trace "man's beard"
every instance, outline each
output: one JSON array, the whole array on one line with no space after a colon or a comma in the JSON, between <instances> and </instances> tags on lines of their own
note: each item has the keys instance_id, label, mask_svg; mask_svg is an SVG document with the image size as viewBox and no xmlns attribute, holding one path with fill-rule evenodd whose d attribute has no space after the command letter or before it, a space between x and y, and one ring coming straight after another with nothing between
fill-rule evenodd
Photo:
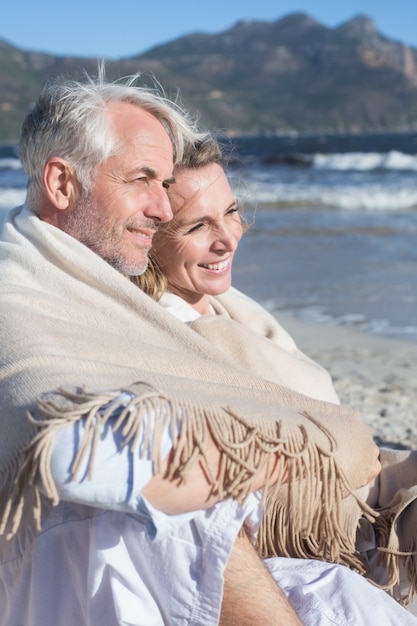
<instances>
[{"instance_id":1,"label":"man's beard","mask_svg":"<svg viewBox=\"0 0 417 626\"><path fill-rule=\"evenodd\" d=\"M78 200L77 204L71 208L69 212L64 215L61 222L61 229L95 252L115 269L126 275L140 275L145 272L148 264L147 255L144 248L143 253L144 259L133 260L123 257L123 236L127 223L121 222L115 224L109 221L108 216L104 217L89 194L84 194ZM146 227L156 229L155 223L150 219Z\"/></svg>"}]
</instances>

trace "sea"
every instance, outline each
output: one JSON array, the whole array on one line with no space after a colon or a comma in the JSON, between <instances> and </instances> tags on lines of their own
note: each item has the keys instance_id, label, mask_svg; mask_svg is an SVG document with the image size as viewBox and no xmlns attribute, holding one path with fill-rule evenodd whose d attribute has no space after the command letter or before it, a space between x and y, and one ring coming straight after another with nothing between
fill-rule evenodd
<instances>
[{"instance_id":1,"label":"sea","mask_svg":"<svg viewBox=\"0 0 417 626\"><path fill-rule=\"evenodd\" d=\"M283 312L299 319L318 324L356 327L366 333L417 342L417 132L327 134L326 133L292 134L234 138L230 141L233 148L228 170L233 189L245 215L247 227L234 260L234 286L260 301L272 313ZM0 146L0 214L24 201L26 180L13 146Z\"/></svg>"}]
</instances>

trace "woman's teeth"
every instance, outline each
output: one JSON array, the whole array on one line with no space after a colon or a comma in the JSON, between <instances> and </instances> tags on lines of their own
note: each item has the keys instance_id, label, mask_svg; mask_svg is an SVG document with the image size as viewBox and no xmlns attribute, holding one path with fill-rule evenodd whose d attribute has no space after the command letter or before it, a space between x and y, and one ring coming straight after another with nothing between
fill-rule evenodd
<instances>
[{"instance_id":1,"label":"woman's teeth","mask_svg":"<svg viewBox=\"0 0 417 626\"><path fill-rule=\"evenodd\" d=\"M230 259L227 260L216 264L202 264L199 266L215 271L220 271L226 268L230 263Z\"/></svg>"}]
</instances>

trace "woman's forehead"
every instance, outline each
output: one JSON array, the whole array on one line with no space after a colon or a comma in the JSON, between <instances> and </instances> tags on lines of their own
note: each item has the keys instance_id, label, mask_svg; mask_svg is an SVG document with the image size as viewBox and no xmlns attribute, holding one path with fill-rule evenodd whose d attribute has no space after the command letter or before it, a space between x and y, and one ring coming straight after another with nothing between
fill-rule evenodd
<instances>
[{"instance_id":1,"label":"woman's forehead","mask_svg":"<svg viewBox=\"0 0 417 626\"><path fill-rule=\"evenodd\" d=\"M211 190L214 194L218 188L223 193L230 188L227 178L222 167L216 163L212 163L198 168L178 168L175 172L176 183L170 187L169 196L172 206L174 212L179 211L188 206L203 202L204 196Z\"/></svg>"}]
</instances>

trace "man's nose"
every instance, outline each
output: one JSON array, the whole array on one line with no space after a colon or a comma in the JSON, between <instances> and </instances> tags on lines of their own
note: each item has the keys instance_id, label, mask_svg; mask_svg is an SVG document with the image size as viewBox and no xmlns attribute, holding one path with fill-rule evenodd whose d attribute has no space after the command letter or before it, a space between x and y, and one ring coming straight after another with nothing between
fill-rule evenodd
<instances>
[{"instance_id":1,"label":"man's nose","mask_svg":"<svg viewBox=\"0 0 417 626\"><path fill-rule=\"evenodd\" d=\"M158 220L159 222L164 223L168 222L173 219L173 215L171 205L167 195L166 189L162 186L158 186L153 189L153 201L147 213L147 216Z\"/></svg>"}]
</instances>

